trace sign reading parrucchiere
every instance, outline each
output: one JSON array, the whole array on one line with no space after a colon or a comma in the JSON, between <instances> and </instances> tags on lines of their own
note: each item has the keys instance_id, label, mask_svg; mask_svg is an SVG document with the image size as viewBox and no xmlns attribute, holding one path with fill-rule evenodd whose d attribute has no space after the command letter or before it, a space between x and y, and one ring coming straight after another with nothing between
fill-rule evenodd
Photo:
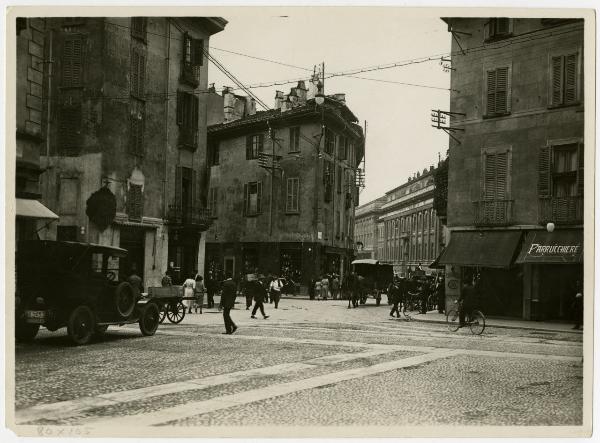
<instances>
[{"instance_id":1,"label":"sign reading parrucchiere","mask_svg":"<svg viewBox=\"0 0 600 443\"><path fill-rule=\"evenodd\" d=\"M551 233L543 231L534 231L528 233L516 263L581 263L583 256L583 232L579 229L571 229L569 230L559 230Z\"/></svg>"}]
</instances>

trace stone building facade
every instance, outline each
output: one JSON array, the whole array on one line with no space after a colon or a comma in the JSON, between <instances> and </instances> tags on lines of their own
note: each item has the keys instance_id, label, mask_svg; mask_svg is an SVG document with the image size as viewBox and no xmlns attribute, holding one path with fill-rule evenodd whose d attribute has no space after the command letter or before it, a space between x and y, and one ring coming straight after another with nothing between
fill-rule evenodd
<instances>
[{"instance_id":1,"label":"stone building facade","mask_svg":"<svg viewBox=\"0 0 600 443\"><path fill-rule=\"evenodd\" d=\"M52 84L49 90L49 156L43 160L49 164L43 187L44 202L61 216L55 233L56 239L83 241L123 247L129 251L128 260L122 263L122 273L129 272L134 262L143 279L145 287L159 284L161 276L171 265L176 281L188 276L202 263L201 232L207 229L209 220L204 211L206 183L206 105L208 65L206 53L211 35L224 29L226 21L220 18L112 17L49 18L47 32L53 42L47 52L51 65ZM106 228L87 216L91 209L110 212L110 203L92 208L90 197L99 191L116 206L116 216Z\"/></svg>"},{"instance_id":2,"label":"stone building facade","mask_svg":"<svg viewBox=\"0 0 600 443\"><path fill-rule=\"evenodd\" d=\"M40 163L40 156L47 148L46 140L45 107L44 92L47 87L47 66L45 62L46 34L46 20L41 18L29 18L19 17L16 21L16 137L16 180L15 184L16 208L15 241L43 238L47 235L49 223L58 218L55 214L38 201L41 197L38 177L44 172L44 165Z\"/></svg>"},{"instance_id":3,"label":"stone building facade","mask_svg":"<svg viewBox=\"0 0 600 443\"><path fill-rule=\"evenodd\" d=\"M449 31L460 32L460 46L453 38L450 111L458 114L450 119L450 125L464 129L450 139L448 186L448 224L451 238L439 262L446 264L447 291L454 299L464 282L478 281L482 309L488 314L540 319L567 318L578 279L582 282L583 216L583 141L584 129L583 84L583 20L496 18L447 18ZM536 255L535 244L550 246L554 253Z\"/></svg>"},{"instance_id":4,"label":"stone building facade","mask_svg":"<svg viewBox=\"0 0 600 443\"><path fill-rule=\"evenodd\" d=\"M356 208L355 215L355 240L357 247L357 259L376 259L379 257L378 250L378 222L381 206L386 200L385 196L364 204Z\"/></svg>"},{"instance_id":5,"label":"stone building facade","mask_svg":"<svg viewBox=\"0 0 600 443\"><path fill-rule=\"evenodd\" d=\"M286 96L277 91L274 110L256 112L253 101L245 97L237 96L227 89L223 91L224 122L208 127L210 176L209 207L214 221L208 232L206 250L206 270L220 276L230 274L238 276L256 271L286 276L306 285L313 278L327 272L342 274L347 270L354 253L354 210L358 197L355 172L364 154L364 141L362 129L346 104L343 93L325 97L323 105L317 105L314 98L318 90L312 81L307 89L303 81Z\"/></svg>"}]
</instances>

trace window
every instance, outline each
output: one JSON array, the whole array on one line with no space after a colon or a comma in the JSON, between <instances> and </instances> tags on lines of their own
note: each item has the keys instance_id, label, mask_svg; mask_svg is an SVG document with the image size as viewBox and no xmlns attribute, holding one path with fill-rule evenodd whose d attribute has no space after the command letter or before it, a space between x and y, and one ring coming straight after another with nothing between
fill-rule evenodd
<instances>
[{"instance_id":1,"label":"window","mask_svg":"<svg viewBox=\"0 0 600 443\"><path fill-rule=\"evenodd\" d=\"M82 115L81 103L74 104L63 104L60 109L59 114L59 126L58 130L59 142L59 149L63 155L70 156L77 155L80 147L81 133L81 113Z\"/></svg>"},{"instance_id":2,"label":"window","mask_svg":"<svg viewBox=\"0 0 600 443\"><path fill-rule=\"evenodd\" d=\"M216 218L217 216L218 192L218 188L214 187L213 187L209 189L208 202L208 207L210 215L210 216Z\"/></svg>"},{"instance_id":3,"label":"window","mask_svg":"<svg viewBox=\"0 0 600 443\"><path fill-rule=\"evenodd\" d=\"M300 151L300 143L299 145L300 137L300 127L294 127L289 129L289 152L296 152Z\"/></svg>"},{"instance_id":4,"label":"window","mask_svg":"<svg viewBox=\"0 0 600 443\"><path fill-rule=\"evenodd\" d=\"M203 64L204 54L204 42L200 39L193 39L189 34L185 33L182 40L183 44L182 53L182 64L181 81L186 83L195 88L199 85L200 68Z\"/></svg>"},{"instance_id":5,"label":"window","mask_svg":"<svg viewBox=\"0 0 600 443\"><path fill-rule=\"evenodd\" d=\"M579 102L578 92L579 66L578 53L570 53L572 54L551 57L551 71L550 94L550 102L551 106L571 105Z\"/></svg>"},{"instance_id":6,"label":"window","mask_svg":"<svg viewBox=\"0 0 600 443\"><path fill-rule=\"evenodd\" d=\"M327 128L325 130L325 152L329 154L333 154L335 150L335 147L336 137L334 132Z\"/></svg>"},{"instance_id":7,"label":"window","mask_svg":"<svg viewBox=\"0 0 600 443\"><path fill-rule=\"evenodd\" d=\"M286 203L286 213L295 213L299 212L299 178L287 178Z\"/></svg>"},{"instance_id":8,"label":"window","mask_svg":"<svg viewBox=\"0 0 600 443\"><path fill-rule=\"evenodd\" d=\"M583 145L579 143L572 143L555 145L542 148L540 152L538 164L539 179L538 182L538 192L540 197L567 197L583 195L583 181L584 177L583 164Z\"/></svg>"},{"instance_id":9,"label":"window","mask_svg":"<svg viewBox=\"0 0 600 443\"><path fill-rule=\"evenodd\" d=\"M339 238L341 233L341 229L342 219L341 211L337 210L336 209L335 230L335 234L336 238Z\"/></svg>"},{"instance_id":10,"label":"window","mask_svg":"<svg viewBox=\"0 0 600 443\"><path fill-rule=\"evenodd\" d=\"M208 162L209 166L214 166L219 165L219 151L220 151L218 142L211 142L208 146Z\"/></svg>"},{"instance_id":11,"label":"window","mask_svg":"<svg viewBox=\"0 0 600 443\"><path fill-rule=\"evenodd\" d=\"M135 38L139 39L145 42L146 38L147 18L143 17L131 17L131 36Z\"/></svg>"},{"instance_id":12,"label":"window","mask_svg":"<svg viewBox=\"0 0 600 443\"><path fill-rule=\"evenodd\" d=\"M257 135L246 136L246 160L256 159L259 157L259 153L263 152L264 142L264 134L255 134Z\"/></svg>"},{"instance_id":13,"label":"window","mask_svg":"<svg viewBox=\"0 0 600 443\"><path fill-rule=\"evenodd\" d=\"M197 182L197 172L190 168L177 166L175 170L175 209L181 212L181 214L185 219L190 210L197 207Z\"/></svg>"},{"instance_id":14,"label":"window","mask_svg":"<svg viewBox=\"0 0 600 443\"><path fill-rule=\"evenodd\" d=\"M510 113L511 103L510 83L511 83L511 68L506 66L486 71L486 116L491 116L504 115Z\"/></svg>"},{"instance_id":15,"label":"window","mask_svg":"<svg viewBox=\"0 0 600 443\"><path fill-rule=\"evenodd\" d=\"M177 123L180 129L179 138L179 145L190 149L195 150L197 146L197 139L199 112L199 98L192 93L188 93L181 91L177 91Z\"/></svg>"},{"instance_id":16,"label":"window","mask_svg":"<svg viewBox=\"0 0 600 443\"><path fill-rule=\"evenodd\" d=\"M495 40L504 38L509 37L512 33L512 28L513 26L512 19L506 18L490 18L488 22L485 23L484 28L484 41Z\"/></svg>"},{"instance_id":17,"label":"window","mask_svg":"<svg viewBox=\"0 0 600 443\"><path fill-rule=\"evenodd\" d=\"M61 62L62 66L62 87L82 87L83 55L83 41L80 35L66 38L63 48L63 54Z\"/></svg>"},{"instance_id":18,"label":"window","mask_svg":"<svg viewBox=\"0 0 600 443\"><path fill-rule=\"evenodd\" d=\"M140 156L144 154L144 141L145 119L145 102L136 99L132 99L130 105L131 108L130 113L130 152L135 155Z\"/></svg>"},{"instance_id":19,"label":"window","mask_svg":"<svg viewBox=\"0 0 600 443\"><path fill-rule=\"evenodd\" d=\"M130 220L141 221L142 217L143 209L143 200L142 185L136 185L130 183L127 195L127 213Z\"/></svg>"},{"instance_id":20,"label":"window","mask_svg":"<svg viewBox=\"0 0 600 443\"><path fill-rule=\"evenodd\" d=\"M510 151L506 149L503 150L489 149L484 151L483 158L483 200L505 200L509 198L510 153Z\"/></svg>"},{"instance_id":21,"label":"window","mask_svg":"<svg viewBox=\"0 0 600 443\"><path fill-rule=\"evenodd\" d=\"M130 87L131 95L139 99L144 99L145 93L145 74L146 56L139 49L132 48L131 53L130 80Z\"/></svg>"},{"instance_id":22,"label":"window","mask_svg":"<svg viewBox=\"0 0 600 443\"><path fill-rule=\"evenodd\" d=\"M338 158L342 160L343 160L347 159L349 142L348 138L344 136L340 136L339 138L338 145Z\"/></svg>"},{"instance_id":23,"label":"window","mask_svg":"<svg viewBox=\"0 0 600 443\"><path fill-rule=\"evenodd\" d=\"M245 202L244 205L245 215L250 216L260 214L262 211L261 205L262 195L262 182L251 182L244 185Z\"/></svg>"},{"instance_id":24,"label":"window","mask_svg":"<svg viewBox=\"0 0 600 443\"><path fill-rule=\"evenodd\" d=\"M323 161L323 173L324 195L324 202L330 202L332 198L332 186L335 179L334 172L334 168L332 162L329 161L325 159Z\"/></svg>"},{"instance_id":25,"label":"window","mask_svg":"<svg viewBox=\"0 0 600 443\"><path fill-rule=\"evenodd\" d=\"M338 194L341 194L342 192L343 179L343 175L341 166L337 166L337 172L336 177L337 175L336 189Z\"/></svg>"}]
</instances>

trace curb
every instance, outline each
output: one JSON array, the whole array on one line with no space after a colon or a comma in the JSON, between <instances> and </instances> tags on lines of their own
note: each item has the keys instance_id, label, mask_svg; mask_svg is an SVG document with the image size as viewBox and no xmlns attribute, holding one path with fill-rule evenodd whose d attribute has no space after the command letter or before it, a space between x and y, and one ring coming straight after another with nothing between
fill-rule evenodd
<instances>
[{"instance_id":1,"label":"curb","mask_svg":"<svg viewBox=\"0 0 600 443\"><path fill-rule=\"evenodd\" d=\"M584 330L570 330L554 329L538 327L520 326L506 325L502 325L490 323L486 323L486 327L490 327L508 329L522 329L538 331L549 332L557 332L578 334L582 335ZM444 324L447 322L443 320L425 319L421 318L412 317L412 320L425 323Z\"/></svg>"}]
</instances>

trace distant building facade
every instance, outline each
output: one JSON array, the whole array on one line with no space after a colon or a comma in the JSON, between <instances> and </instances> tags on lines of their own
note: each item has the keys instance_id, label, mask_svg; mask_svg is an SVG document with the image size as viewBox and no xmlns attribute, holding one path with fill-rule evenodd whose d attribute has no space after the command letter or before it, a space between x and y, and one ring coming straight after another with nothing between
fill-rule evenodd
<instances>
[{"instance_id":1,"label":"distant building facade","mask_svg":"<svg viewBox=\"0 0 600 443\"><path fill-rule=\"evenodd\" d=\"M451 94L450 111L462 114L450 119L451 125L465 129L450 140L447 220L451 238L440 260L446 267L447 292L454 298L463 284L477 281L481 296L481 307L485 313L531 319L569 318L571 304L579 282L583 283L583 187L584 179L583 20L496 18L446 18L449 30L460 32L460 46L453 38L451 88L457 91Z\"/></svg>"},{"instance_id":2,"label":"distant building facade","mask_svg":"<svg viewBox=\"0 0 600 443\"><path fill-rule=\"evenodd\" d=\"M357 120L345 103L344 95L326 96L322 105L317 105L315 99L319 86L312 82L306 87L302 81L286 96L278 91L275 98L275 110L256 112L253 101L245 97L237 96L227 89L223 91L224 122L208 127L210 175L209 207L214 221L207 234L206 255L206 270L219 277L229 274L238 276L256 271L284 275L304 284L324 273L344 274L354 255L354 210L358 200L356 170L364 154L364 136Z\"/></svg>"},{"instance_id":3,"label":"distant building facade","mask_svg":"<svg viewBox=\"0 0 600 443\"><path fill-rule=\"evenodd\" d=\"M386 201L386 197L381 197L373 201L364 204L356 208L355 215L355 240L357 247L357 259L378 259L378 246L379 242L378 235L378 222L381 206Z\"/></svg>"},{"instance_id":4,"label":"distant building facade","mask_svg":"<svg viewBox=\"0 0 600 443\"><path fill-rule=\"evenodd\" d=\"M51 60L51 84L49 88L49 155L43 159L48 166L43 187L44 202L61 216L54 235L60 240L86 241L125 248L129 251L128 259L121 264L123 274L129 273L134 263L146 286L159 285L161 277L170 266L176 283L201 267L203 256L201 238L210 221L206 214L206 132L207 52L210 36L223 30L227 22L219 17L150 17L72 17L48 19L47 35L52 42L46 53L47 60Z\"/></svg>"}]
</instances>

